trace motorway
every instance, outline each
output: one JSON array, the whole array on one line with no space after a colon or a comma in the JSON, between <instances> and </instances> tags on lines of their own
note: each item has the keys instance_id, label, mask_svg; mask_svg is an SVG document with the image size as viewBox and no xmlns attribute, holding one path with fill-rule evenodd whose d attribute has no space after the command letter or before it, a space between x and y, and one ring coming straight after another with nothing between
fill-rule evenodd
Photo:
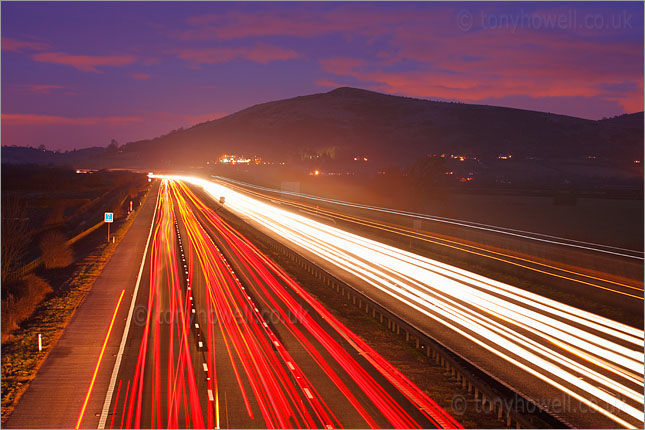
<instances>
[{"instance_id":1,"label":"motorway","mask_svg":"<svg viewBox=\"0 0 645 430\"><path fill-rule=\"evenodd\" d=\"M254 227L291 246L303 255L349 282L369 297L383 305L483 370L566 421L582 427L643 427L643 330L626 325L495 280L353 234L263 202L234 190L230 187L196 178L177 177L186 182L200 186L215 199L225 196L227 209Z\"/></svg>"},{"instance_id":2,"label":"motorway","mask_svg":"<svg viewBox=\"0 0 645 430\"><path fill-rule=\"evenodd\" d=\"M423 245L460 252L465 260L477 259L483 263L494 264L517 273L523 272L544 283L557 283L557 289L577 294L584 289L584 297L611 303L642 314L643 296L643 252L639 251L594 244L528 232L508 229L469 222L383 208L356 204L297 193L272 189L225 178L216 177L233 189L270 203L279 204L322 222L366 232L385 237L397 237L400 244L412 240ZM422 220L449 227L452 235L425 231L404 226L400 220L416 220L420 225ZM533 242L538 245L533 248L526 246L524 252L513 250L513 243L518 241ZM398 223L379 220L379 216L387 216L399 221ZM592 266L598 260L602 261L605 271ZM526 253L527 249L539 250L531 254ZM564 255L570 263L561 261ZM358 211L362 216L351 213ZM625 276L627 271L633 276Z\"/></svg>"},{"instance_id":3,"label":"motorway","mask_svg":"<svg viewBox=\"0 0 645 430\"><path fill-rule=\"evenodd\" d=\"M131 319L126 326L99 422L100 428L291 428L295 427L314 428L459 428L460 424L395 368L341 323L299 285L224 221L181 182L163 179L149 245L150 249L133 300Z\"/></svg>"}]
</instances>

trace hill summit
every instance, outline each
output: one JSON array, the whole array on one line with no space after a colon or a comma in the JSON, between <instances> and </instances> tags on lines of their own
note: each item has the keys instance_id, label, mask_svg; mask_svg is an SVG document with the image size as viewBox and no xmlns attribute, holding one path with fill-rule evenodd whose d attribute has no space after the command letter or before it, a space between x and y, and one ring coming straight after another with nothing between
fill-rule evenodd
<instances>
[{"instance_id":1,"label":"hill summit","mask_svg":"<svg viewBox=\"0 0 645 430\"><path fill-rule=\"evenodd\" d=\"M259 104L219 119L207 122L157 138L129 143L123 148L122 157L181 163L194 163L208 158L215 159L223 153L254 155L277 161L293 161L311 154L326 154L335 159L341 160L363 153L378 162L405 163L433 153L466 153L483 158L512 153L515 157L531 157L541 159L568 159L588 156L633 159L642 159L643 113L632 114L606 120L596 121L548 113L500 107L424 100L390 95L349 87L341 87L328 92Z\"/></svg>"}]
</instances>

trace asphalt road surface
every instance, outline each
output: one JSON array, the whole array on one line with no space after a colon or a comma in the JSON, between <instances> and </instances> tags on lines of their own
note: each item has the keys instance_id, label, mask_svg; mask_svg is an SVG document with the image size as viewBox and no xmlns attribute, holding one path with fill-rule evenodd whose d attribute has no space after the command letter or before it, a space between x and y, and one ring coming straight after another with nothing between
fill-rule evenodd
<instances>
[{"instance_id":1,"label":"asphalt road surface","mask_svg":"<svg viewBox=\"0 0 645 430\"><path fill-rule=\"evenodd\" d=\"M340 277L466 359L568 422L584 427L643 427L643 330L626 325L479 275L344 231L240 193L220 184L193 178L178 178L204 188L215 200L225 196L225 207L254 227L287 244L309 259Z\"/></svg>"},{"instance_id":2,"label":"asphalt road surface","mask_svg":"<svg viewBox=\"0 0 645 430\"><path fill-rule=\"evenodd\" d=\"M127 329L122 353L117 361L100 423L105 428L205 427L232 428L377 428L445 428L460 427L458 423L402 374L338 321L301 287L226 223L183 184L175 181L163 180L151 237L149 253L145 261L130 325Z\"/></svg>"}]
</instances>

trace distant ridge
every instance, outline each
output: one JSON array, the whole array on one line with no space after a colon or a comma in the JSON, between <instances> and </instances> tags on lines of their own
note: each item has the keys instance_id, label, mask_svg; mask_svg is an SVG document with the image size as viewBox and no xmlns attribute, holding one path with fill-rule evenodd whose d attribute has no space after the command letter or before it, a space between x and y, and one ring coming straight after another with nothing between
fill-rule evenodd
<instances>
[{"instance_id":1,"label":"distant ridge","mask_svg":"<svg viewBox=\"0 0 645 430\"><path fill-rule=\"evenodd\" d=\"M609 119L596 121L562 115L502 107L425 100L391 95L349 87L341 87L327 92L258 104L222 118L206 122L156 138L127 143L117 154L100 154L101 163L119 166L154 165L165 166L186 166L204 164L205 160L214 160L223 153L255 155L276 161L297 161L312 154L322 154L334 160L346 160L358 154L368 156L374 163L404 165L431 154L470 154L484 159L512 153L514 157L547 160L574 160L592 156L615 162L643 159L643 113L628 114Z\"/></svg>"}]
</instances>

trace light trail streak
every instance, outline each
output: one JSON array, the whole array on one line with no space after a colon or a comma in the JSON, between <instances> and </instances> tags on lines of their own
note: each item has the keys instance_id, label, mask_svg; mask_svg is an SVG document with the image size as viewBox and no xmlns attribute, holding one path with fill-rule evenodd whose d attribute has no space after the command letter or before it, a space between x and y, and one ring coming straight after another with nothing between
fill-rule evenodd
<instances>
[{"instance_id":1,"label":"light trail streak","mask_svg":"<svg viewBox=\"0 0 645 430\"><path fill-rule=\"evenodd\" d=\"M235 363L233 354L239 359L267 427L289 423L280 415L299 403L289 400L299 398L309 403L318 423L312 421L306 410L295 410L303 419L306 427L338 427L340 423L323 400L323 396L278 338L260 312L258 304L238 278L243 278L261 305L275 313L301 346L332 381L371 428L379 427L338 373L314 344L319 343L322 347L354 382L395 428L412 428L420 426L361 365L322 327L315 321L286 288L285 283L299 295L304 294L303 290L285 274L257 251L251 244L219 219L212 210L203 205L185 186L170 183L184 225L207 281L209 304L215 310L231 363ZM364 343L360 352L369 352L368 361L400 391L432 423L440 427L460 428L459 424L419 389ZM353 346L362 341L322 308L323 307L309 296L308 301L346 339L352 340ZM218 237L243 268L242 272L235 273L211 237ZM262 406L267 400L274 406L272 410ZM243 315L232 322L230 317L236 315ZM197 209L194 214L189 205L194 205ZM241 392L240 374L236 373ZM191 203L185 202L184 194ZM293 378L285 378L290 373Z\"/></svg>"},{"instance_id":2,"label":"light trail streak","mask_svg":"<svg viewBox=\"0 0 645 430\"><path fill-rule=\"evenodd\" d=\"M81 423L83 419L86 408L92 392L105 349L107 345L116 317L117 313L125 292L125 290L122 290L119 297L116 307L109 325L109 327L104 341L93 373L88 390L86 395L78 418L76 423L75 428L76 429L80 428Z\"/></svg>"},{"instance_id":3,"label":"light trail streak","mask_svg":"<svg viewBox=\"0 0 645 430\"><path fill-rule=\"evenodd\" d=\"M195 178L175 177L181 180L201 186L216 199L223 195L226 199L226 206L244 219L250 220L368 283L377 291L385 294L434 322L443 326L517 368L543 381L625 427L643 427L643 331L503 283L337 229L261 202L218 184Z\"/></svg>"},{"instance_id":4,"label":"light trail streak","mask_svg":"<svg viewBox=\"0 0 645 430\"><path fill-rule=\"evenodd\" d=\"M224 181L275 193L283 194L345 206L352 207L393 214L406 216L414 218L457 225L477 229L515 236L522 238L578 248L630 258L644 260L643 252L635 250L564 238L543 234L467 221L412 212L361 204L287 191L278 190L238 181L228 178L214 176L214 178ZM611 251L610 250L629 252L639 255L633 255Z\"/></svg>"},{"instance_id":5,"label":"light trail streak","mask_svg":"<svg viewBox=\"0 0 645 430\"><path fill-rule=\"evenodd\" d=\"M145 315L139 315L143 330L130 385L129 380L121 415L121 427L140 428L144 419L143 413L149 414L149 421L144 422L144 427L162 427L175 428L181 426L204 428L204 423L189 343L190 315L188 295L184 293L183 275L178 266L178 239L175 233L174 216L169 190L162 184L156 210L158 214L151 233L150 262L150 277Z\"/></svg>"},{"instance_id":6,"label":"light trail streak","mask_svg":"<svg viewBox=\"0 0 645 430\"><path fill-rule=\"evenodd\" d=\"M579 270L573 270L547 263L526 258L463 242L452 240L441 235L432 235L415 231L407 228L345 214L322 208L315 209L308 205L284 199L274 197L269 199L293 206L314 216L320 217L322 213L332 218L350 222L359 225L395 234L454 249L493 260L543 274L623 295L643 301L643 296L600 285L596 282L606 283L643 293L643 286L634 286L624 283L584 273ZM232 189L239 189L262 198L269 198L261 193L232 185ZM234 181L245 186L262 189L266 188ZM557 272L566 273L567 275L562 275ZM227 181L233 180L220 178Z\"/></svg>"},{"instance_id":7,"label":"light trail streak","mask_svg":"<svg viewBox=\"0 0 645 430\"><path fill-rule=\"evenodd\" d=\"M119 383L115 400L114 401L114 405L111 422L110 423L110 428L113 428L114 421L116 414L116 408L118 404L119 397L122 383L122 380L119 380Z\"/></svg>"}]
</instances>

